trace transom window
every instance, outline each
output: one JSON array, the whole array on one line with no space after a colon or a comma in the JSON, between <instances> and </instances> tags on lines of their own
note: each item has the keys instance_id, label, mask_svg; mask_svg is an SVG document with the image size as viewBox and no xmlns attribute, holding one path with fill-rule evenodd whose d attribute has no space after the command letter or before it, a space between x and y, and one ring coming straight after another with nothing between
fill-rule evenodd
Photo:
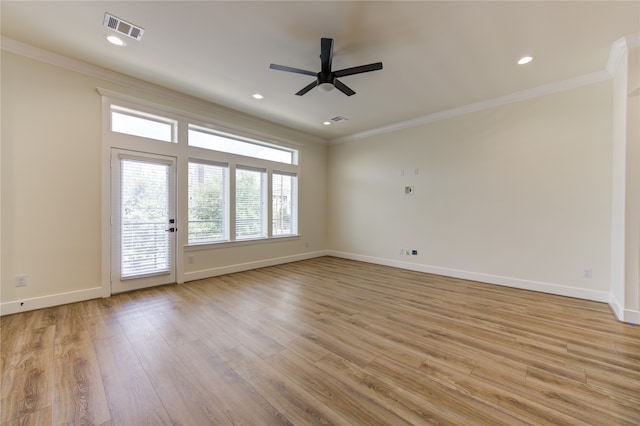
<instances>
[{"instance_id":1,"label":"transom window","mask_svg":"<svg viewBox=\"0 0 640 426\"><path fill-rule=\"evenodd\" d=\"M289 149L262 144L255 141L243 140L235 136L217 132L194 125L189 125L188 142L190 146L245 156L260 159L289 164L297 164L297 151Z\"/></svg>"},{"instance_id":2,"label":"transom window","mask_svg":"<svg viewBox=\"0 0 640 426\"><path fill-rule=\"evenodd\" d=\"M115 132L167 142L176 142L176 131L177 121L158 116L113 105L111 107L111 130Z\"/></svg>"}]
</instances>

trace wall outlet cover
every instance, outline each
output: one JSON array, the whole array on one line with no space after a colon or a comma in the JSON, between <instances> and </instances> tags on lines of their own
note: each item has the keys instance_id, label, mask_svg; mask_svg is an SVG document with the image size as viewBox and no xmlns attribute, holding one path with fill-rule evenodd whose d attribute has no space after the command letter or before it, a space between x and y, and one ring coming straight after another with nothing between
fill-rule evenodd
<instances>
[{"instance_id":1,"label":"wall outlet cover","mask_svg":"<svg viewBox=\"0 0 640 426\"><path fill-rule=\"evenodd\" d=\"M20 287L27 286L27 275L16 275L15 280L15 285L16 287Z\"/></svg>"}]
</instances>

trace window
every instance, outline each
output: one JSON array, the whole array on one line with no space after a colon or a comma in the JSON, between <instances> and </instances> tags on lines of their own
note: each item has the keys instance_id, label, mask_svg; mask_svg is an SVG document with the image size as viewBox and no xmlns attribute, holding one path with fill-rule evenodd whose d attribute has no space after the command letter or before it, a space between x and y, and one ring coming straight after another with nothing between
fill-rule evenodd
<instances>
[{"instance_id":1,"label":"window","mask_svg":"<svg viewBox=\"0 0 640 426\"><path fill-rule=\"evenodd\" d=\"M298 180L300 175L299 152L294 141L287 143L293 146L279 145L275 140L254 138L249 131L238 135L224 129L223 124L203 121L202 116L194 116L188 112L148 102L139 104L128 98L120 100L114 97L107 102L103 111L107 138L111 146L142 153L162 155L175 159L176 171L174 179L178 209L175 215L176 242L183 246L197 246L193 250L209 249L205 245L250 244L261 239L296 237L298 233Z\"/></svg>"},{"instance_id":2,"label":"window","mask_svg":"<svg viewBox=\"0 0 640 426\"><path fill-rule=\"evenodd\" d=\"M297 234L297 179L296 175L289 174L274 171L272 175L272 235L276 236L293 235Z\"/></svg>"},{"instance_id":3,"label":"window","mask_svg":"<svg viewBox=\"0 0 640 426\"><path fill-rule=\"evenodd\" d=\"M203 128L192 125L190 125L188 136L190 146L240 155L271 161L279 162L289 164L295 164L297 160L297 151L283 148L270 146L252 141L245 141L227 134L219 133Z\"/></svg>"},{"instance_id":4,"label":"window","mask_svg":"<svg viewBox=\"0 0 640 426\"><path fill-rule=\"evenodd\" d=\"M228 166L224 164L218 164L190 161L188 175L188 244L198 244L216 242L228 240Z\"/></svg>"},{"instance_id":5,"label":"window","mask_svg":"<svg viewBox=\"0 0 640 426\"><path fill-rule=\"evenodd\" d=\"M166 118L138 111L128 109L112 105L111 108L111 130L114 132L153 139L166 142L175 142L175 135L176 121Z\"/></svg>"},{"instance_id":6,"label":"window","mask_svg":"<svg viewBox=\"0 0 640 426\"><path fill-rule=\"evenodd\" d=\"M266 237L266 225L265 180L266 174L264 170L257 170L238 168L236 170L236 192L235 196L236 208L236 239L250 239Z\"/></svg>"}]
</instances>

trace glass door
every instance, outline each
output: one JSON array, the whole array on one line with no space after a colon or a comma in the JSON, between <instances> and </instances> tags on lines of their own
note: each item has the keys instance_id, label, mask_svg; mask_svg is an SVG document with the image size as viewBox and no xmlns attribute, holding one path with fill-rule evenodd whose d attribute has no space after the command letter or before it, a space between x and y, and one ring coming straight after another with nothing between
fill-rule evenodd
<instances>
[{"instance_id":1,"label":"glass door","mask_svg":"<svg viewBox=\"0 0 640 426\"><path fill-rule=\"evenodd\" d=\"M176 279L176 210L175 201L176 185L175 158L156 155L143 154L113 149L111 171L112 175L111 208L112 221L111 242L111 294L163 284L174 283Z\"/></svg>"}]
</instances>

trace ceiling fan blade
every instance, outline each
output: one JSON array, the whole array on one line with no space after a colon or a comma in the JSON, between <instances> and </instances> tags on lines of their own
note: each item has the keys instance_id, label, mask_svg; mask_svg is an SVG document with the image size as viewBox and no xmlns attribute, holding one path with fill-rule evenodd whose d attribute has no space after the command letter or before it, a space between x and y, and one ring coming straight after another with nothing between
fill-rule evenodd
<instances>
[{"instance_id":1,"label":"ceiling fan blade","mask_svg":"<svg viewBox=\"0 0 640 426\"><path fill-rule=\"evenodd\" d=\"M342 77L362 73L380 70L383 68L382 62L375 63L344 69L334 72L335 77Z\"/></svg>"},{"instance_id":2,"label":"ceiling fan blade","mask_svg":"<svg viewBox=\"0 0 640 426\"><path fill-rule=\"evenodd\" d=\"M321 56L320 54L322 68L321 69L323 74L328 74L331 72L333 49L333 39L327 38L321 38Z\"/></svg>"},{"instance_id":3,"label":"ceiling fan blade","mask_svg":"<svg viewBox=\"0 0 640 426\"><path fill-rule=\"evenodd\" d=\"M317 76L316 72L309 71L291 67L274 64L270 64L270 69L278 70L283 71L301 74L312 76Z\"/></svg>"},{"instance_id":4,"label":"ceiling fan blade","mask_svg":"<svg viewBox=\"0 0 640 426\"><path fill-rule=\"evenodd\" d=\"M295 94L296 95L301 96L305 94L314 88L318 85L318 81L317 80L313 82L306 86Z\"/></svg>"},{"instance_id":5,"label":"ceiling fan blade","mask_svg":"<svg viewBox=\"0 0 640 426\"><path fill-rule=\"evenodd\" d=\"M356 92L341 82L339 80L335 79L333 85L339 90L345 94L345 95L350 96L354 95Z\"/></svg>"}]
</instances>

